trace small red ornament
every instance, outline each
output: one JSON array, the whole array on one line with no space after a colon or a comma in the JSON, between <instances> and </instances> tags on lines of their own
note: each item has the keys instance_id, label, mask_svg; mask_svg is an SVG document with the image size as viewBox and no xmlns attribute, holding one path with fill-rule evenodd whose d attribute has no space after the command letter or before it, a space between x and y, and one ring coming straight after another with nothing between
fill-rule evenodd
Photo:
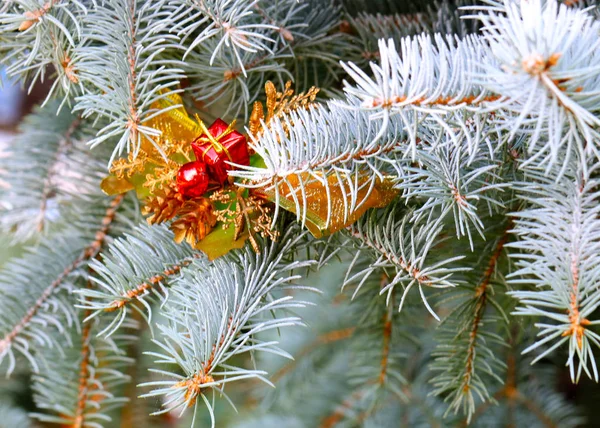
<instances>
[{"instance_id":1,"label":"small red ornament","mask_svg":"<svg viewBox=\"0 0 600 428\"><path fill-rule=\"evenodd\" d=\"M201 121L199 125L203 128L204 132L201 136L192 142L192 147L197 159L206 163L209 172L212 178L221 183L226 182L229 171L235 168L226 162L230 162L243 165L249 165L249 154L246 137L233 129L234 123L230 125L220 119L218 119L207 129Z\"/></svg>"},{"instance_id":2,"label":"small red ornament","mask_svg":"<svg viewBox=\"0 0 600 428\"><path fill-rule=\"evenodd\" d=\"M177 174L176 181L179 192L188 197L198 197L204 194L208 188L209 177L207 171L206 163L199 161L194 161L185 164L180 168Z\"/></svg>"}]
</instances>

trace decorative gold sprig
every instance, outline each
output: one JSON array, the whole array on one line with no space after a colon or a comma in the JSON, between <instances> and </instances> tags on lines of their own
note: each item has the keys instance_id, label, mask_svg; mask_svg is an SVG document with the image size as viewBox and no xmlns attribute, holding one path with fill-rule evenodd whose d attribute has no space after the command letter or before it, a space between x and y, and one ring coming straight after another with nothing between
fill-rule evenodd
<instances>
[{"instance_id":1,"label":"decorative gold sprig","mask_svg":"<svg viewBox=\"0 0 600 428\"><path fill-rule=\"evenodd\" d=\"M235 186L235 188L228 187L216 191L209 197L213 202L217 202L225 205L223 208L214 210L217 220L221 222L223 229L228 229L233 223L234 227L234 241L238 239L247 228L249 237L248 238L255 252L260 252L260 247L256 238L257 235L274 240L278 238L279 232L271 228L272 216L272 209L269 201L256 195L250 190L241 187Z\"/></svg>"},{"instance_id":2,"label":"decorative gold sprig","mask_svg":"<svg viewBox=\"0 0 600 428\"><path fill-rule=\"evenodd\" d=\"M112 165L110 167L110 173L121 179L125 178L129 178L135 174L143 172L145 165L147 161L147 154L143 151L136 156L134 156L133 152L130 152L127 159L123 158L119 158L113 161Z\"/></svg>"},{"instance_id":3,"label":"decorative gold sprig","mask_svg":"<svg viewBox=\"0 0 600 428\"><path fill-rule=\"evenodd\" d=\"M295 110L302 109L306 109L314 102L320 88L312 87L305 93L294 95L294 90L290 88L292 84L289 80L285 85L283 92L277 92L273 82L269 81L265 83L266 101L266 116L265 116L263 104L258 101L254 103L248 126L252 135L259 136L264 130L261 120L268 126L272 119Z\"/></svg>"}]
</instances>

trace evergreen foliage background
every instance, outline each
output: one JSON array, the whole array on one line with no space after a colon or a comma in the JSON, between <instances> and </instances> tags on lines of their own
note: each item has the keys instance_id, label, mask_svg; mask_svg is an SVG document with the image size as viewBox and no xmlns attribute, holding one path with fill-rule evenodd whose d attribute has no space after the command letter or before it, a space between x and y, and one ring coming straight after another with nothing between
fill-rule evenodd
<instances>
[{"instance_id":1,"label":"evergreen foliage background","mask_svg":"<svg viewBox=\"0 0 600 428\"><path fill-rule=\"evenodd\" d=\"M41 81L52 82L45 102L23 121L14 140L0 154L0 369L8 378L0 382L0 426L141 427L189 426L274 427L500 426L569 427L597 425L600 278L600 12L593 0L437 0L431 1L355 0L5 0L0 6L0 64L27 89ZM258 254L249 244L214 261L185 243L177 245L167 225L147 226L134 193L108 198L98 187L112 161L158 138L158 131L143 124L164 111L153 107L158 100L179 92L187 110L211 119L248 121L254 101L264 101L267 80L281 90L289 79L298 92L321 88L315 105L278 116L249 144L265 160L265 168L241 166L230 174L250 186L280 194L286 185L297 193L290 213L279 208L271 226L281 234L277 241L260 240ZM327 237L315 238L307 230L305 188L319 181L327 195L341 188L343 214L351 219L381 180L390 181L399 196L386 208L370 209L350 226Z\"/></svg>"}]
</instances>

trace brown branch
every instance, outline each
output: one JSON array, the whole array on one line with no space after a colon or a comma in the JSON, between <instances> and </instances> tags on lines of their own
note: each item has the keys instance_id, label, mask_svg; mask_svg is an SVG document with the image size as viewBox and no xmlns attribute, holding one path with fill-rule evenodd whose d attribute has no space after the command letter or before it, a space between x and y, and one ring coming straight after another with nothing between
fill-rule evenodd
<instances>
[{"instance_id":1,"label":"brown branch","mask_svg":"<svg viewBox=\"0 0 600 428\"><path fill-rule=\"evenodd\" d=\"M513 408L515 403L519 403L523 405L542 422L542 424L548 428L558 428L558 426L540 409L536 403L521 393L517 384L517 360L515 354L515 344L513 335L510 341L511 346L508 353L506 364L506 379L503 387L493 395L493 399L482 403L475 411L470 421L468 418L464 419L460 425L461 427L465 428L472 423L489 408L493 400L498 401L502 399L507 400L509 409ZM513 417L510 414L506 417Z\"/></svg>"},{"instance_id":2,"label":"brown branch","mask_svg":"<svg viewBox=\"0 0 600 428\"><path fill-rule=\"evenodd\" d=\"M39 22L40 18L47 14L51 9L59 0L52 0L47 2L41 7L35 10L31 11L27 11L23 13L24 20L23 20L18 28L18 31L24 31L32 27L35 23Z\"/></svg>"},{"instance_id":3,"label":"brown branch","mask_svg":"<svg viewBox=\"0 0 600 428\"><path fill-rule=\"evenodd\" d=\"M509 400L514 400L518 393L516 385L516 360L513 352L514 350L514 341L512 336L510 341L511 347L508 354L506 365L507 368L506 373L506 379L503 387L494 394L491 400L485 401L478 406L473 413L471 418L467 417L461 422L460 427L465 428L470 424L471 424L483 414L491 405L493 401L497 401L504 397Z\"/></svg>"},{"instance_id":4,"label":"brown branch","mask_svg":"<svg viewBox=\"0 0 600 428\"><path fill-rule=\"evenodd\" d=\"M69 265L62 272L43 292L26 314L0 342L0 355L9 347L10 347L14 339L28 326L30 322L47 300L54 292L64 280L67 277L85 261L96 256L104 243L109 229L115 217L117 210L123 199L123 195L117 195L111 202L101 223L100 229L96 232L94 240L89 246L85 248L79 256Z\"/></svg>"},{"instance_id":5,"label":"brown branch","mask_svg":"<svg viewBox=\"0 0 600 428\"><path fill-rule=\"evenodd\" d=\"M381 387L385 382L389 363L390 346L392 333L392 316L391 307L387 307L383 319L383 343L382 356L380 366L380 371L378 379L378 383ZM386 285L389 284L389 278L387 274L383 273L381 278L380 285L381 289L385 288ZM391 305L393 307L394 305L394 300L392 296Z\"/></svg>"},{"instance_id":6,"label":"brown branch","mask_svg":"<svg viewBox=\"0 0 600 428\"><path fill-rule=\"evenodd\" d=\"M89 369L90 359L90 341L92 322L88 322L84 324L81 336L82 345L79 375L79 384L77 401L74 421L72 427L75 428L83 428L85 416L85 409L88 393L88 380L90 373ZM88 309L84 311L83 318L84 321L91 314L91 310ZM88 279L87 288L92 288L92 283Z\"/></svg>"},{"instance_id":7,"label":"brown branch","mask_svg":"<svg viewBox=\"0 0 600 428\"><path fill-rule=\"evenodd\" d=\"M44 221L46 216L47 204L52 192L52 182L54 177L57 173L57 168L56 166L59 161L61 156L72 146L72 142L71 137L81 122L81 116L77 116L73 121L63 136L51 161L51 166L48 170L46 177L44 181L39 212L38 216L37 229L40 233L44 228Z\"/></svg>"},{"instance_id":8,"label":"brown branch","mask_svg":"<svg viewBox=\"0 0 600 428\"><path fill-rule=\"evenodd\" d=\"M383 344L382 357L380 367L380 371L378 381L380 385L384 384L386 378L389 361L390 344L391 340L392 328L392 318L390 312L386 310L386 314L384 315L383 334Z\"/></svg>"},{"instance_id":9,"label":"brown branch","mask_svg":"<svg viewBox=\"0 0 600 428\"><path fill-rule=\"evenodd\" d=\"M475 410L470 420L466 417L459 425L461 428L466 428L482 415L492 404L492 400L482 402ZM504 395L504 389L501 389L494 394L493 399L497 401Z\"/></svg>"},{"instance_id":10,"label":"brown branch","mask_svg":"<svg viewBox=\"0 0 600 428\"><path fill-rule=\"evenodd\" d=\"M206 361L201 363L201 367L199 371L188 378L174 384L171 388L186 388L185 397L189 408L195 404L198 395L202 393L205 384L214 382L214 379L210 373L213 368L214 358L218 347L222 346L225 340L225 333L223 333L220 338L218 343L213 344L211 353ZM231 315L228 320L228 331L233 328L237 328L237 326L231 323L233 322Z\"/></svg>"},{"instance_id":11,"label":"brown branch","mask_svg":"<svg viewBox=\"0 0 600 428\"><path fill-rule=\"evenodd\" d=\"M507 377L504 388L499 392L503 393L507 400L511 403L517 402L523 405L533 414L548 428L558 428L558 425L553 422L537 405L537 404L520 392L517 386L516 366L516 359L514 353L514 347L513 351L509 353L507 363Z\"/></svg>"},{"instance_id":12,"label":"brown branch","mask_svg":"<svg viewBox=\"0 0 600 428\"><path fill-rule=\"evenodd\" d=\"M268 54L263 55L244 65L244 70L248 71L261 64L263 62L273 57L269 52ZM224 75L224 81L228 81L233 80L239 77L242 73L241 67L236 67L229 70L225 70Z\"/></svg>"},{"instance_id":13,"label":"brown branch","mask_svg":"<svg viewBox=\"0 0 600 428\"><path fill-rule=\"evenodd\" d=\"M521 64L522 68L525 72L538 79L543 86L549 91L551 96L566 110L570 113L574 114L572 107L566 104L560 97L560 93L567 92L568 88L564 85L571 79L567 78L557 79L552 79L549 73L551 68L557 64L562 55L561 53L553 53L546 58L538 53L534 53L523 59ZM580 86L574 89L575 93L583 92L584 88Z\"/></svg>"},{"instance_id":14,"label":"brown branch","mask_svg":"<svg viewBox=\"0 0 600 428\"><path fill-rule=\"evenodd\" d=\"M489 261L482 280L479 285L475 288L475 295L474 297L477 301L475 307L473 320L469 337L469 344L467 352L467 359L465 367L465 372L463 376L463 392L466 393L470 390L470 384L474 370L474 365L479 328L487 303L488 291L488 287L500 256L509 237L507 228L502 237L497 243L496 248Z\"/></svg>"},{"instance_id":15,"label":"brown branch","mask_svg":"<svg viewBox=\"0 0 600 428\"><path fill-rule=\"evenodd\" d=\"M62 67L65 75L69 81L76 84L79 83L79 78L77 74L77 70L73 64L71 58L67 52L63 53L63 58L60 64Z\"/></svg>"},{"instance_id":16,"label":"brown branch","mask_svg":"<svg viewBox=\"0 0 600 428\"><path fill-rule=\"evenodd\" d=\"M407 143L403 140L398 140L393 144L389 146L382 149L381 147L375 147L369 150L360 150L354 153L350 154L345 154L339 157L331 158L333 157L326 158L320 161L312 167L319 167L324 164L332 162L338 162L342 163L347 162L351 160L360 160L364 158L369 157L380 154L386 154L394 152L397 148ZM423 142L418 137L415 142L419 144Z\"/></svg>"},{"instance_id":17,"label":"brown branch","mask_svg":"<svg viewBox=\"0 0 600 428\"><path fill-rule=\"evenodd\" d=\"M529 399L519 392L516 397L517 401L524 405L529 411L533 414L548 428L559 428L559 426L552 421L544 412L543 410L538 407L536 403Z\"/></svg>"},{"instance_id":18,"label":"brown branch","mask_svg":"<svg viewBox=\"0 0 600 428\"><path fill-rule=\"evenodd\" d=\"M576 339L578 347L581 350L583 346L583 338L585 334L585 326L588 326L591 322L587 319L581 319L579 308L579 261L575 254L571 254L571 268L572 282L570 300L570 307L568 311L570 324L569 328L562 333L562 337L570 336L574 336Z\"/></svg>"},{"instance_id":19,"label":"brown branch","mask_svg":"<svg viewBox=\"0 0 600 428\"><path fill-rule=\"evenodd\" d=\"M346 400L339 406L336 409L332 414L322 420L319 428L330 428L334 427L337 423L341 421L344 416L346 411L352 408L354 402L360 400L366 391L365 389L354 392L350 398Z\"/></svg>"},{"instance_id":20,"label":"brown branch","mask_svg":"<svg viewBox=\"0 0 600 428\"><path fill-rule=\"evenodd\" d=\"M129 141L132 147L135 147L138 135L138 128L140 124L140 118L137 109L137 95L135 89L137 77L136 64L136 40L134 31L136 27L135 8L136 3L134 0L130 0L130 12L131 22L129 27L130 31L130 43L128 47L127 58L129 66L128 82L129 86L129 110L130 116L127 125L131 132Z\"/></svg>"},{"instance_id":21,"label":"brown branch","mask_svg":"<svg viewBox=\"0 0 600 428\"><path fill-rule=\"evenodd\" d=\"M428 275L421 275L421 271L417 267L412 265L402 257L390 253L380 244L376 242L371 242L371 240L364 239L365 237L360 233L351 228L347 229L352 236L359 239L367 245L381 254L393 264L399 266L408 274L417 281L420 285L429 286L431 285L431 281Z\"/></svg>"},{"instance_id":22,"label":"brown branch","mask_svg":"<svg viewBox=\"0 0 600 428\"><path fill-rule=\"evenodd\" d=\"M353 405L361 399L369 389L361 389L354 392L351 397L346 400L339 406L335 410L332 414L323 419L320 425L320 428L333 428L339 422L341 422L345 415L346 411L352 409ZM357 414L353 419L356 425L361 425L367 418L370 415L378 408L384 407L381 403L380 405L366 409ZM415 399L416 405L423 408L421 401ZM431 422L431 427L438 428L437 424ZM426 413L428 409L424 409ZM429 417L429 414L425 413Z\"/></svg>"},{"instance_id":23,"label":"brown branch","mask_svg":"<svg viewBox=\"0 0 600 428\"><path fill-rule=\"evenodd\" d=\"M273 25L278 27L277 31L281 34L284 39L289 42L288 46L293 47L295 40L292 34L288 29L276 22L271 18L268 15L260 6L256 5L254 9ZM262 55L243 65L244 70L248 71L260 65L265 61L273 58L273 53L267 53ZM224 81L229 81L238 78L242 73L242 67L235 67L224 72Z\"/></svg>"},{"instance_id":24,"label":"brown branch","mask_svg":"<svg viewBox=\"0 0 600 428\"><path fill-rule=\"evenodd\" d=\"M481 104L484 102L491 102L499 100L502 96L498 95L490 95L486 96L476 95L470 95L456 100L453 96L443 97L439 97L430 101L424 96L406 104L422 107L434 106L438 105L445 106L454 106L463 104L467 104L476 106ZM372 108L379 107L388 108L392 107L396 104L404 103L408 100L408 96L393 96L393 97L385 99L376 98L367 106Z\"/></svg>"},{"instance_id":25,"label":"brown branch","mask_svg":"<svg viewBox=\"0 0 600 428\"><path fill-rule=\"evenodd\" d=\"M156 418L163 423L165 427L174 425L169 413L151 417L144 406L139 404L136 406L130 404L122 406L120 413L120 428L129 428L141 423L139 416L143 416L145 422L149 418ZM131 379L124 387L123 396L129 399L129 404L133 402L139 397L137 386L145 380L146 369L141 368L139 364L129 364L126 375ZM126 354L134 360L139 362L143 357L143 344L141 340L136 340L128 344ZM131 320L140 325L136 330L136 334L139 338L149 327L148 323L144 322L140 312L134 311L131 315Z\"/></svg>"},{"instance_id":26,"label":"brown branch","mask_svg":"<svg viewBox=\"0 0 600 428\"><path fill-rule=\"evenodd\" d=\"M173 265L165 270L161 273L153 276L146 281L142 282L119 297L112 302L109 307L105 308L104 311L109 312L124 308L134 300L145 294L148 291L162 281L178 273L185 267L192 263L192 259L186 259L179 263ZM198 258L199 254L192 257Z\"/></svg>"},{"instance_id":27,"label":"brown branch","mask_svg":"<svg viewBox=\"0 0 600 428\"><path fill-rule=\"evenodd\" d=\"M205 384L214 382L214 379L211 375L201 371L190 378L176 383L173 387L175 388L184 387L186 388L185 397L186 401L189 401L188 407L194 406L198 395L202 393L204 383Z\"/></svg>"}]
</instances>

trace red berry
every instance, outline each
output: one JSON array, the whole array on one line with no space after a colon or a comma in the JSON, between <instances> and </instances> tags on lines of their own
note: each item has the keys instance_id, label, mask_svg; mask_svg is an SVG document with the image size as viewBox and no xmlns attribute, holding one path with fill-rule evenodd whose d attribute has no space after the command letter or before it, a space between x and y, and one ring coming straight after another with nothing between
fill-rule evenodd
<instances>
[{"instance_id":1,"label":"red berry","mask_svg":"<svg viewBox=\"0 0 600 428\"><path fill-rule=\"evenodd\" d=\"M178 171L176 180L179 192L188 197L198 197L204 194L208 188L209 177L207 172L206 163L199 161L195 161L184 164Z\"/></svg>"}]
</instances>

